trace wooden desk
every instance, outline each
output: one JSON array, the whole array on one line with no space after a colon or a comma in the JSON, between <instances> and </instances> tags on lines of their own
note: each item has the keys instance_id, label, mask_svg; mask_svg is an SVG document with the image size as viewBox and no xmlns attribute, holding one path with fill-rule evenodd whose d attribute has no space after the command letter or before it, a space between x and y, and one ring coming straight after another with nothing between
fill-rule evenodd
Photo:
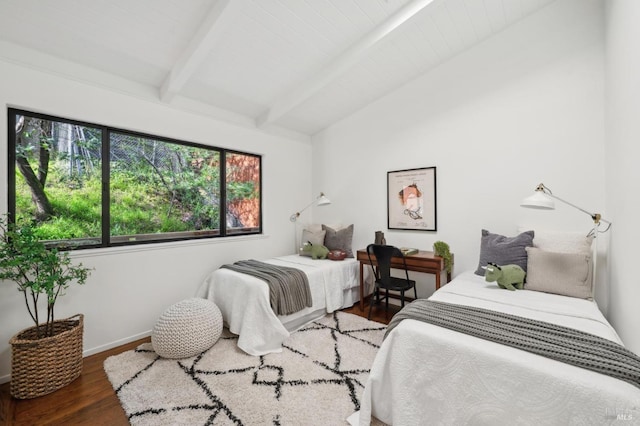
<instances>
[{"instance_id":1,"label":"wooden desk","mask_svg":"<svg viewBox=\"0 0 640 426\"><path fill-rule=\"evenodd\" d=\"M436 255L431 251L426 251L420 250L419 252L405 257L407 270L425 273L434 274L436 282L436 290L440 288L441 284L441 272L445 270L444 259ZM360 273L360 309L364 311L364 287L363 270L365 266L369 268L369 258L365 249L361 249L357 251L357 260L359 261ZM402 269L404 268L401 258L392 258L391 267ZM372 253L371 258L375 267L377 265L375 257ZM447 282L451 282L451 273L447 272ZM453 268L453 253L452 255L452 270Z\"/></svg>"}]
</instances>

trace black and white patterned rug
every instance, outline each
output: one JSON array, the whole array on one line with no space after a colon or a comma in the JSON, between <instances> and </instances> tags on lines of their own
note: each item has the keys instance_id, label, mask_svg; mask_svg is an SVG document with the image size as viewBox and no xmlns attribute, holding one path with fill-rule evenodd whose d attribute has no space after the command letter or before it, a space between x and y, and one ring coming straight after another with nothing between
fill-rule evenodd
<instances>
[{"instance_id":1,"label":"black and white patterned rug","mask_svg":"<svg viewBox=\"0 0 640 426\"><path fill-rule=\"evenodd\" d=\"M225 329L221 338L211 349L195 357L179 360L169 360L158 357L149 343L105 360L104 368L132 425L344 425L348 416L360 408L360 398L376 353L382 341L386 326L352 314L334 312L294 332L284 343L282 352L258 357L251 356L238 349L236 343L237 338Z\"/></svg>"}]
</instances>

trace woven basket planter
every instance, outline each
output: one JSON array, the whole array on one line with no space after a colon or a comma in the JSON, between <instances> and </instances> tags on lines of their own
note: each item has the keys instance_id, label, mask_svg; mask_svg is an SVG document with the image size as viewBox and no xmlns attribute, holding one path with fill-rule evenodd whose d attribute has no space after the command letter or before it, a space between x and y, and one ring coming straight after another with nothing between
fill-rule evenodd
<instances>
[{"instance_id":1,"label":"woven basket planter","mask_svg":"<svg viewBox=\"0 0 640 426\"><path fill-rule=\"evenodd\" d=\"M27 399L42 396L53 392L70 383L80 375L83 362L83 315L79 314L69 318L53 322L54 336L38 339L35 326L26 329L13 336L9 342L12 348L12 366L10 391L12 396L19 399Z\"/></svg>"}]
</instances>

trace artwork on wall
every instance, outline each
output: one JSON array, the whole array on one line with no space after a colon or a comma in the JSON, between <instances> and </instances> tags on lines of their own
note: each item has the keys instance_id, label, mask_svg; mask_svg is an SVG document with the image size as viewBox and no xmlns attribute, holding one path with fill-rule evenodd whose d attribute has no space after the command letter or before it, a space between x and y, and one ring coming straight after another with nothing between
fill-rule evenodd
<instances>
[{"instance_id":1,"label":"artwork on wall","mask_svg":"<svg viewBox=\"0 0 640 426\"><path fill-rule=\"evenodd\" d=\"M436 210L436 167L423 168L393 171L388 172L387 178L388 224L389 229L432 231L437 231Z\"/></svg>"}]
</instances>

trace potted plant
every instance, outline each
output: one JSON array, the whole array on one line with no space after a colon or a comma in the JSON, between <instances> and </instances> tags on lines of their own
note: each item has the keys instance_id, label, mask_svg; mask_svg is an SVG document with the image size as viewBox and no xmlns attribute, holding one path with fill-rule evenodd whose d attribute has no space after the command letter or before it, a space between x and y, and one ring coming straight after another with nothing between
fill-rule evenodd
<instances>
[{"instance_id":1,"label":"potted plant","mask_svg":"<svg viewBox=\"0 0 640 426\"><path fill-rule=\"evenodd\" d=\"M14 397L23 399L36 397L50 393L66 385L79 376L82 368L82 349L83 315L79 314L63 320L55 320L55 305L57 300L72 283L85 284L91 270L80 264L73 264L68 253L49 248L35 235L33 227L26 225L19 226L10 222L5 218L0 218L0 280L12 281L23 294L26 307L35 325L16 334L10 341L12 348L12 364L11 393ZM40 315L46 303L46 318L41 319Z\"/></svg>"},{"instance_id":2,"label":"potted plant","mask_svg":"<svg viewBox=\"0 0 640 426\"><path fill-rule=\"evenodd\" d=\"M442 241L436 241L433 245L433 249L436 255L441 257L444 259L444 263L445 269L448 274L451 274L452 270L452 256L450 252L450 247L446 242Z\"/></svg>"}]
</instances>

